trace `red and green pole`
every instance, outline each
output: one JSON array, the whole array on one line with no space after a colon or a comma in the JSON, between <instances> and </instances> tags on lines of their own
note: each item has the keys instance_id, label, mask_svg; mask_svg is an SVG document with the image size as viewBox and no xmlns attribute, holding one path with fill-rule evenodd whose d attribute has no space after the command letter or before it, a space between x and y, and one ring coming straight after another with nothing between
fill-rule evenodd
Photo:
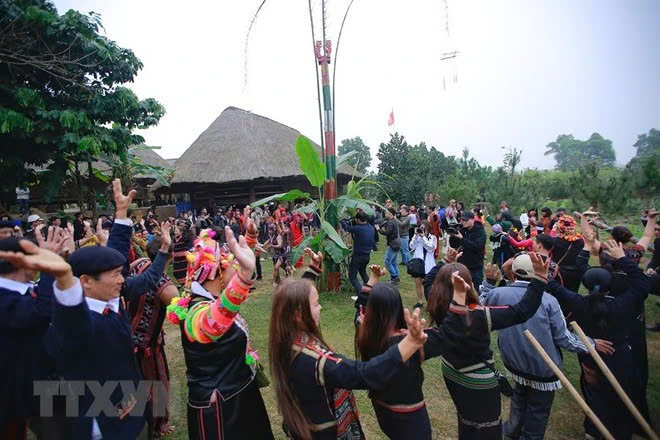
<instances>
[{"instance_id":1,"label":"red and green pole","mask_svg":"<svg viewBox=\"0 0 660 440\"><path fill-rule=\"evenodd\" d=\"M337 174L336 167L335 137L334 128L334 116L332 106L332 98L328 65L330 64L332 47L331 41L323 39L323 41L317 41L315 46L317 59L321 68L321 77L323 100L323 121L325 148L324 155L326 170L325 188L324 195L326 201L337 198L337 191L336 178ZM339 290L340 284L340 276L338 266L330 259L328 270L328 290L333 291ZM326 219L333 227L337 227L337 213L328 208Z\"/></svg>"}]
</instances>

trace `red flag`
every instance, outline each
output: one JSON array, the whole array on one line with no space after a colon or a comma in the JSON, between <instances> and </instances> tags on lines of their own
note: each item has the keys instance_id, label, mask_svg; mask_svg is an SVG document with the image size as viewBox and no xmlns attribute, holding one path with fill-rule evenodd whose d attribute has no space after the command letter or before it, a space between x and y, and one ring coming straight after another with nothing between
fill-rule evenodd
<instances>
[{"instance_id":1,"label":"red flag","mask_svg":"<svg viewBox=\"0 0 660 440\"><path fill-rule=\"evenodd\" d=\"M389 116L388 122L388 126L392 126L394 123L394 115L393 110L392 110Z\"/></svg>"}]
</instances>

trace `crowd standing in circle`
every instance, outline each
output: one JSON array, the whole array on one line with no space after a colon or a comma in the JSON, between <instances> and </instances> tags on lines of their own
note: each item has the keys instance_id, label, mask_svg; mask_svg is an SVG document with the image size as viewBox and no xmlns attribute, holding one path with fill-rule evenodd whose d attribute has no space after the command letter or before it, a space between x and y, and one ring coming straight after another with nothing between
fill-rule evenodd
<instances>
[{"instance_id":1,"label":"crowd standing in circle","mask_svg":"<svg viewBox=\"0 0 660 440\"><path fill-rule=\"evenodd\" d=\"M292 250L320 228L319 219L298 205L270 203L264 206L190 211L162 220L154 209L135 216L129 210L134 192L124 193L118 180L113 183L115 211L112 216L43 219L34 213L21 222L6 216L0 219L0 307L6 343L2 361L3 395L0 399L0 437L23 438L28 427L40 439L129 439L159 437L172 433L169 410L156 415L154 407L168 407L169 371L163 343L165 319L179 326L186 367L188 438L273 438L273 431L260 389L272 383L285 434L294 439L364 439L353 390L367 390L381 430L389 439L430 438L443 427L432 426L422 388L424 361L435 357L456 410L459 439L543 439L555 394L562 384L524 337L523 330L530 330L557 366L562 367L564 349L576 353L581 370L580 387L585 400L616 439L628 439L641 430L587 352L589 348L567 328L567 319L577 321L642 415L649 419L646 398L648 367L643 303L649 294L658 294L660 229L656 211L644 212L644 235L637 241L626 226L613 227L607 240L598 236L590 221L599 213L587 210L577 219L562 210L528 208L518 217L503 200L496 215L490 215L482 204L469 205L451 198L446 206L395 205L391 200L369 212L359 210L339 222L342 233L353 238L347 276L354 294L356 361L336 352L321 330L321 307L316 282L323 269L323 254L305 248L306 260L292 261ZM68 416L66 401L55 399L52 415L41 415L32 383L51 378L96 381L120 380L137 385L145 378L164 385L150 391L148 406L135 405L135 394L119 387L108 396L118 414L88 415L95 402L89 389L77 395L77 416ZM262 275L261 261L269 254L273 264L273 300L268 339L270 377L260 363L241 307ZM404 308L398 286L405 273L414 279L417 302L411 311ZM491 332L499 331L498 348L507 373L496 370L491 342ZM372 253L380 244L385 251L384 268L371 263ZM501 420L501 393L510 397L509 419ZM586 438L599 438L598 429L585 417L584 427ZM655 254L644 270L638 265L654 240ZM493 248L493 259L485 264L486 245ZM589 267L589 257L598 257L599 266ZM589 294L577 294L581 284Z\"/></svg>"}]
</instances>

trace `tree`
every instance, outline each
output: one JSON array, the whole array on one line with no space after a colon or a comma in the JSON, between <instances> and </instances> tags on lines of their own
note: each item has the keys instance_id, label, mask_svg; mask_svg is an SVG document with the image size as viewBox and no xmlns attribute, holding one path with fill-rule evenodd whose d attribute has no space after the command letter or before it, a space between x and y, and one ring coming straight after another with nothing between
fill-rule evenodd
<instances>
[{"instance_id":1,"label":"tree","mask_svg":"<svg viewBox=\"0 0 660 440\"><path fill-rule=\"evenodd\" d=\"M91 163L102 154L125 157L129 146L142 143L144 139L133 131L156 125L166 110L154 99L139 100L133 92L122 85L132 81L143 65L130 49L125 49L98 33L101 26L99 15L94 13L88 15L72 10L60 15L49 0L28 0L22 1L0 0L0 116L0 143L7 146L0 159L3 190L34 184L37 180L46 181L52 194L56 194L68 174L72 174L78 187L79 203L83 202L83 174L86 168L91 175ZM46 172L37 173L37 168L46 168Z\"/></svg>"},{"instance_id":2,"label":"tree","mask_svg":"<svg viewBox=\"0 0 660 440\"><path fill-rule=\"evenodd\" d=\"M633 146L636 148L636 156L627 164L626 169L632 178L635 193L644 201L645 207L649 208L654 206L660 199L660 130L651 129L648 134L641 134Z\"/></svg>"},{"instance_id":3,"label":"tree","mask_svg":"<svg viewBox=\"0 0 660 440\"><path fill-rule=\"evenodd\" d=\"M638 135L638 139L633 146L637 149L636 157L647 156L656 154L660 154L660 130L652 128L650 129L648 134L642 134Z\"/></svg>"},{"instance_id":4,"label":"tree","mask_svg":"<svg viewBox=\"0 0 660 440\"><path fill-rule=\"evenodd\" d=\"M363 174L364 174L371 163L371 157L369 147L365 145L362 139L358 136L350 139L344 139L338 149L338 153L341 155L353 154L347 159L347 163L351 165L354 169Z\"/></svg>"},{"instance_id":5,"label":"tree","mask_svg":"<svg viewBox=\"0 0 660 440\"><path fill-rule=\"evenodd\" d=\"M556 141L549 143L546 147L545 155L552 155L556 162L556 168L563 171L570 171L575 170L589 163L595 163L599 166L606 167L610 167L615 165L616 156L612 145L612 141L604 138L599 133L593 133L588 140L584 141L575 139L573 135L559 135Z\"/></svg>"},{"instance_id":6,"label":"tree","mask_svg":"<svg viewBox=\"0 0 660 440\"><path fill-rule=\"evenodd\" d=\"M570 179L570 185L572 189L571 198L577 208L583 209L588 207L592 207L603 212L619 213L629 205L631 196L630 175L617 168L602 168L596 163L590 163L577 169Z\"/></svg>"}]
</instances>

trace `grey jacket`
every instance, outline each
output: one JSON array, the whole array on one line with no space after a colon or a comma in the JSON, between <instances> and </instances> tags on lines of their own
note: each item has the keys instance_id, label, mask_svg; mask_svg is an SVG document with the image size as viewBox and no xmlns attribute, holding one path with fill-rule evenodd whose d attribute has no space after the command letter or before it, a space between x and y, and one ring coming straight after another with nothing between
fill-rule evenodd
<instances>
[{"instance_id":1,"label":"grey jacket","mask_svg":"<svg viewBox=\"0 0 660 440\"><path fill-rule=\"evenodd\" d=\"M548 293L543 293L541 304L534 316L525 323L499 330L498 343L504 366L510 371L515 382L543 391L553 391L561 388L561 383L527 339L522 332L528 328L557 366L562 367L562 360L560 347L575 352L588 352L587 348L578 337L568 330L562 311L556 299ZM480 300L483 305L494 306L504 306L516 304L525 293L529 282L523 281L517 281L506 286L497 288L485 281L480 287Z\"/></svg>"}]
</instances>

